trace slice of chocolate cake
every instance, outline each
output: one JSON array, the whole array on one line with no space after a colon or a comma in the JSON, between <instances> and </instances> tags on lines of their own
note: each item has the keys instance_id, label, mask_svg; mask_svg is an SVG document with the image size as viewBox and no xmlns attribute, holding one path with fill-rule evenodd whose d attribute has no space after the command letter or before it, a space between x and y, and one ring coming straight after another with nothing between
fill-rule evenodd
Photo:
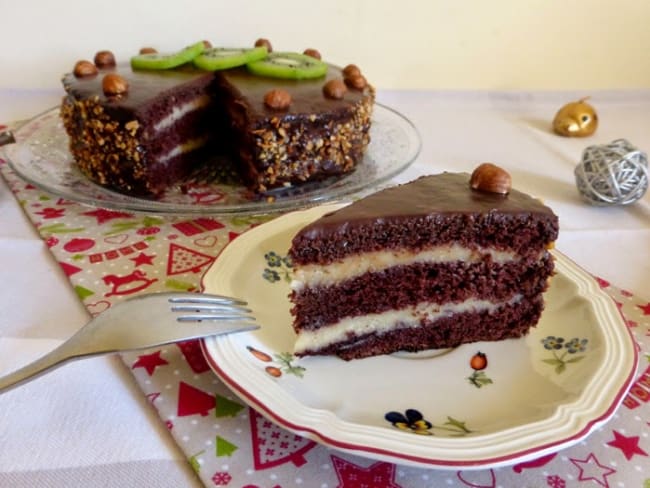
<instances>
[{"instance_id":1,"label":"slice of chocolate cake","mask_svg":"<svg viewBox=\"0 0 650 488\"><path fill-rule=\"evenodd\" d=\"M362 158L369 140L374 91L369 85L348 88L340 97L329 96L323 88L329 80L336 79L343 83L344 75L339 68L327 66L325 75L310 79L282 79L256 75L241 67L212 72L185 65L174 69L156 70L135 69L126 64L94 66L87 61L87 69L65 75L63 82L67 94L62 102L61 115L70 140L70 150L81 172L95 182L127 194L142 195L158 195L171 185L178 184L200 163L208 161L214 156L230 155L247 185L256 192L350 172ZM265 104L265 97L270 90L280 90L290 101L284 107Z\"/></svg>"},{"instance_id":2,"label":"slice of chocolate cake","mask_svg":"<svg viewBox=\"0 0 650 488\"><path fill-rule=\"evenodd\" d=\"M275 79L252 75L245 69L236 69L219 72L217 82L220 99L231 125L239 163L246 179L259 191L285 185L325 178L350 172L362 158L370 139L369 135L374 97L374 90L369 85L360 90L349 89L339 98L333 98L324 93L324 88L330 80L343 80L342 70L329 65L326 76L320 78L299 80ZM283 92L290 96L291 102L284 110L271 109L265 102L265 96L271 89Z\"/></svg>"},{"instance_id":3,"label":"slice of chocolate cake","mask_svg":"<svg viewBox=\"0 0 650 488\"><path fill-rule=\"evenodd\" d=\"M64 77L63 82L66 92L61 108L61 116L70 141L69 148L81 172L95 183L132 195L153 195L161 193L165 188L185 178L197 164L207 159L212 152L215 133L223 132L225 125L216 114L212 85L213 74L191 70L175 70L151 72L135 72L129 66L104 67L96 75L80 77L69 74ZM103 85L107 75L117 75L126 85L126 92L117 96L104 93Z\"/></svg>"},{"instance_id":4,"label":"slice of chocolate cake","mask_svg":"<svg viewBox=\"0 0 650 488\"><path fill-rule=\"evenodd\" d=\"M558 219L551 210L532 197L514 190L506 194L471 188L469 174L445 173L424 177L407 184L383 190L327 215L306 226L293 239L290 254L295 270L291 294L296 335L295 355L337 355L347 360L392 352L454 347L466 342L499 340L520 337L536 324L544 307L543 295L555 265L548 250L558 236Z\"/></svg>"}]
</instances>

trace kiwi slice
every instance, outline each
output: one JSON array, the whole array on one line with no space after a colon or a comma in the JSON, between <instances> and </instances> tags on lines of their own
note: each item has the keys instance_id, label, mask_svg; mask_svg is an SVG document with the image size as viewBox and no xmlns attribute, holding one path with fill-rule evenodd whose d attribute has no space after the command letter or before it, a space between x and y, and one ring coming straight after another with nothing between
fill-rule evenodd
<instances>
[{"instance_id":1,"label":"kiwi slice","mask_svg":"<svg viewBox=\"0 0 650 488\"><path fill-rule=\"evenodd\" d=\"M267 48L263 46L251 48L224 48L220 47L208 49L194 59L194 65L201 69L211 71L221 70L243 65L266 57L267 53Z\"/></svg>"},{"instance_id":2,"label":"kiwi slice","mask_svg":"<svg viewBox=\"0 0 650 488\"><path fill-rule=\"evenodd\" d=\"M250 72L256 75L288 79L300 79L317 78L325 75L328 69L327 64L313 57L302 54L290 52L271 52L263 59L249 63L247 66Z\"/></svg>"},{"instance_id":3,"label":"kiwi slice","mask_svg":"<svg viewBox=\"0 0 650 488\"><path fill-rule=\"evenodd\" d=\"M131 58L131 66L136 69L163 70L176 67L191 61L203 52L206 48L202 40L185 48L177 52L169 54L154 53L142 54L135 56Z\"/></svg>"}]
</instances>

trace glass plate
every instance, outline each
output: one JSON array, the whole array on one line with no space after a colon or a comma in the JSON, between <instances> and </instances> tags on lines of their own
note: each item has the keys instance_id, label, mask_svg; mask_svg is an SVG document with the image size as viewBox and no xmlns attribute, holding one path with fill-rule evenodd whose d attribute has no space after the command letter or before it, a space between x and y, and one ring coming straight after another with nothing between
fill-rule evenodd
<instances>
[{"instance_id":1,"label":"glass plate","mask_svg":"<svg viewBox=\"0 0 650 488\"><path fill-rule=\"evenodd\" d=\"M599 287L594 279L559 252L554 252L557 272L546 295L546 308L538 325L523 339L466 344L451 350L407 354L399 353L346 362L336 357L309 357L297 359L291 355L295 339L288 300L290 269L284 259L295 231L338 205L328 205L288 214L246 232L226 247L202 280L204 291L245 298L261 326L259 330L207 339L202 343L205 355L216 374L251 406L287 429L330 446L364 456L405 464L451 469L471 469L502 466L534 459L578 442L611 417L633 380L638 358L635 344L614 302ZM430 425L416 422L415 409ZM400 429L385 417L392 419L404 419Z\"/></svg>"},{"instance_id":2,"label":"glass plate","mask_svg":"<svg viewBox=\"0 0 650 488\"><path fill-rule=\"evenodd\" d=\"M224 184L196 182L166 191L162 197L156 200L133 197L103 188L91 182L79 172L68 149L68 139L59 116L59 109L55 108L28 121L13 133L18 143L6 146L5 150L11 168L27 181L44 190L67 199L96 206L157 213L188 214L197 213L246 214L284 211L337 200L359 191L371 189L390 179L411 164L419 154L421 143L419 135L413 124L401 114L383 105L376 104L370 133L371 141L364 157L353 173L323 181L270 191L263 195L254 195L239 183Z\"/></svg>"}]
</instances>

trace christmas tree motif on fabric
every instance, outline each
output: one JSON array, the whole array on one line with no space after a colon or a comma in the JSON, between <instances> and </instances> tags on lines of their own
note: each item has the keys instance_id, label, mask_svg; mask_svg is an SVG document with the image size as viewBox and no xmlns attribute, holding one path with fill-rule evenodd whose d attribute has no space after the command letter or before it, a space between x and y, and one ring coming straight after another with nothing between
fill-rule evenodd
<instances>
[{"instance_id":1,"label":"christmas tree motif on fabric","mask_svg":"<svg viewBox=\"0 0 650 488\"><path fill-rule=\"evenodd\" d=\"M207 416L212 409L216 407L216 399L214 394L211 394L197 388L183 381L179 382L177 415L180 417L199 414L197 415Z\"/></svg>"},{"instance_id":2,"label":"christmas tree motif on fabric","mask_svg":"<svg viewBox=\"0 0 650 488\"><path fill-rule=\"evenodd\" d=\"M167 271L168 276L176 275L186 273L199 273L208 265L214 261L214 257L186 247L171 242L169 247Z\"/></svg>"},{"instance_id":3,"label":"christmas tree motif on fabric","mask_svg":"<svg viewBox=\"0 0 650 488\"><path fill-rule=\"evenodd\" d=\"M252 443L255 469L267 469L287 463L292 463L297 467L304 465L306 461L303 455L316 446L315 442L292 433L288 432L262 416L253 409L249 409Z\"/></svg>"}]
</instances>

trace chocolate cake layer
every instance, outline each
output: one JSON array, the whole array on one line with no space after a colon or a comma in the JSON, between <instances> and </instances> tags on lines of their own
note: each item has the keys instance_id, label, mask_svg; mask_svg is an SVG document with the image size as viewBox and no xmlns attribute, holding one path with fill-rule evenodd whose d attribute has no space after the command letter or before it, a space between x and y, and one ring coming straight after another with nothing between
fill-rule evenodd
<instances>
[{"instance_id":1,"label":"chocolate cake layer","mask_svg":"<svg viewBox=\"0 0 650 488\"><path fill-rule=\"evenodd\" d=\"M354 335L350 334L346 340L318 349L306 349L295 353L300 356L311 355L336 355L346 360L357 359L380 354L388 354L398 351L414 352L434 348L452 348L469 342L502 340L523 337L530 327L537 323L543 309L543 303L541 295L533 300L504 306L495 311L484 311L460 313L437 319L433 321L422 320L417 327L407 326L398 323L389 331L379 335L374 333Z\"/></svg>"},{"instance_id":2,"label":"chocolate cake layer","mask_svg":"<svg viewBox=\"0 0 650 488\"><path fill-rule=\"evenodd\" d=\"M360 90L349 90L342 99L326 98L322 91L323 84L330 78L342 77L341 70L330 66L326 77L310 80L286 80L256 76L241 68L207 73L190 67L160 71L133 70L128 64L110 68L102 68L96 76L78 78L68 73L63 81L67 94L62 105L62 117L71 141L71 151L83 173L95 182L128 193L158 194L179 175L190 173L194 161L210 159L208 155L229 153L241 166L242 175L249 186L258 191L348 172L361 160L369 139L374 92L370 87ZM109 73L119 74L129 85L128 92L118 97L105 96L102 90L102 78ZM287 110L272 110L264 104L264 94L274 88L285 89L294 100ZM191 153L204 146L206 152L199 156ZM166 178L166 170L174 178Z\"/></svg>"},{"instance_id":3,"label":"chocolate cake layer","mask_svg":"<svg viewBox=\"0 0 650 488\"><path fill-rule=\"evenodd\" d=\"M293 305L294 327L297 331L317 329L339 321L344 318L370 314L375 314L428 302L439 303L459 303L469 299L486 300L497 303L509 300L515 293L527 297L534 297L547 289L547 280L553 269L553 261L551 255L546 253L540 261L515 261L502 265L486 260L469 264L463 262L441 263L418 263L406 266L395 266L380 272L370 272L330 286L305 287L293 290L291 296Z\"/></svg>"}]
</instances>

